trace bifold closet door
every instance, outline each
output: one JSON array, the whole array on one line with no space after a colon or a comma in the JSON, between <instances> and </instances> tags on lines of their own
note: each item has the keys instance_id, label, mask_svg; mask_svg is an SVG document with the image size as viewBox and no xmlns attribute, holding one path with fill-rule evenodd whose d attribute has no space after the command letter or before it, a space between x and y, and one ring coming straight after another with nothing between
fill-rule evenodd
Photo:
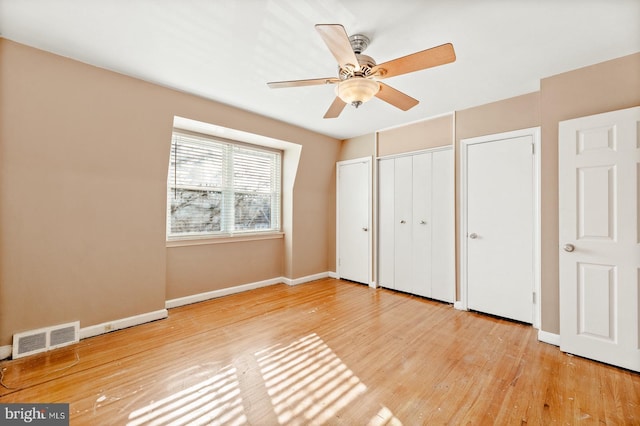
<instances>
[{"instance_id":1,"label":"bifold closet door","mask_svg":"<svg viewBox=\"0 0 640 426\"><path fill-rule=\"evenodd\" d=\"M455 293L455 258L453 162L452 148L379 160L378 167L378 226L378 283L384 287L453 303Z\"/></svg>"},{"instance_id":2,"label":"bifold closet door","mask_svg":"<svg viewBox=\"0 0 640 426\"><path fill-rule=\"evenodd\" d=\"M412 293L414 288L413 255L413 246L414 242L413 227L413 158L410 156L395 158L394 177L394 239L395 267L394 280L396 290Z\"/></svg>"},{"instance_id":3,"label":"bifold closet door","mask_svg":"<svg viewBox=\"0 0 640 426\"><path fill-rule=\"evenodd\" d=\"M378 189L379 193L378 198L378 275L377 279L379 285L386 288L395 289L394 279L395 269L395 214L394 192L395 174L395 163L393 159L379 161L378 166Z\"/></svg>"},{"instance_id":4,"label":"bifold closet door","mask_svg":"<svg viewBox=\"0 0 640 426\"><path fill-rule=\"evenodd\" d=\"M433 153L425 153L412 156L412 218L411 227L412 235L411 248L412 264L411 293L427 297L432 297L432 272L433 266L431 261L432 255L432 221L431 216L434 205L432 198L433 179L432 174L432 163Z\"/></svg>"},{"instance_id":5,"label":"bifold closet door","mask_svg":"<svg viewBox=\"0 0 640 426\"><path fill-rule=\"evenodd\" d=\"M431 274L430 279L431 293L429 297L452 303L455 298L455 204L454 199L455 195L453 163L453 149L432 152L432 168L431 203L432 207L430 225L431 245L430 256Z\"/></svg>"}]
</instances>

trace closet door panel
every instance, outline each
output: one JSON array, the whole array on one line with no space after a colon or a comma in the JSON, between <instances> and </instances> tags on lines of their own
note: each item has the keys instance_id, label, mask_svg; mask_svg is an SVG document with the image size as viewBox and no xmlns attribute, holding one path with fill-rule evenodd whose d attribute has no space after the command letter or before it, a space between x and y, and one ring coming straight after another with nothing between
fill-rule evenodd
<instances>
[{"instance_id":1,"label":"closet door panel","mask_svg":"<svg viewBox=\"0 0 640 426\"><path fill-rule=\"evenodd\" d=\"M395 273L394 278L396 290L407 292L413 292L412 280L413 274L412 262L413 260L412 247L413 237L412 224L413 220L412 215L413 192L412 185L413 181L412 176L412 156L395 158L395 180L394 184L395 194L395 209L394 213L395 235Z\"/></svg>"},{"instance_id":2,"label":"closet door panel","mask_svg":"<svg viewBox=\"0 0 640 426\"><path fill-rule=\"evenodd\" d=\"M449 150L437 151L433 153L432 190L432 241L433 248L431 257L432 273L432 298L453 303L455 296L455 225L453 155L453 150Z\"/></svg>"},{"instance_id":3,"label":"closet door panel","mask_svg":"<svg viewBox=\"0 0 640 426\"><path fill-rule=\"evenodd\" d=\"M379 195L378 202L379 206L378 211L378 284L383 287L394 289L395 287L394 279L395 269L395 224L394 215L395 209L394 194L395 190L394 186L395 176L394 168L395 161L391 159L389 160L381 160L378 164L378 183Z\"/></svg>"},{"instance_id":4,"label":"closet door panel","mask_svg":"<svg viewBox=\"0 0 640 426\"><path fill-rule=\"evenodd\" d=\"M425 153L413 156L412 184L413 190L412 197L413 201L412 244L412 285L413 293L422 296L431 297L431 255L432 250L431 237L432 181L432 153Z\"/></svg>"}]
</instances>

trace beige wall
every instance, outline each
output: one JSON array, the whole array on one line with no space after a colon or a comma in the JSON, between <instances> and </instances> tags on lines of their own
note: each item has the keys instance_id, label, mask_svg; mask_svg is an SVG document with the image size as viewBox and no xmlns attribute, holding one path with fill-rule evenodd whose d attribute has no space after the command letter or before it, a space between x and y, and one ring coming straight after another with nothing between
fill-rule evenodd
<instances>
[{"instance_id":1,"label":"beige wall","mask_svg":"<svg viewBox=\"0 0 640 426\"><path fill-rule=\"evenodd\" d=\"M539 92L527 94L467 109L456 112L455 122L456 132L456 145L462 139L522 129L540 125Z\"/></svg>"},{"instance_id":2,"label":"beige wall","mask_svg":"<svg viewBox=\"0 0 640 426\"><path fill-rule=\"evenodd\" d=\"M454 118L453 114L449 114L442 116L433 118L403 126L387 130L380 131L378 134L378 145L377 156L383 156L415 151L443 146L452 145L453 141L453 134Z\"/></svg>"},{"instance_id":3,"label":"beige wall","mask_svg":"<svg viewBox=\"0 0 640 426\"><path fill-rule=\"evenodd\" d=\"M167 249L166 285L166 299L169 300L245 284L252 283L283 275L284 238L239 242L228 242L217 244L196 245L179 247L171 247ZM223 259L226 264L222 265L216 259ZM245 257L247 253L251 253L249 257Z\"/></svg>"},{"instance_id":4,"label":"beige wall","mask_svg":"<svg viewBox=\"0 0 640 426\"><path fill-rule=\"evenodd\" d=\"M339 157L339 161L344 161L367 157L371 157L376 155L376 134L368 134L342 141Z\"/></svg>"},{"instance_id":5,"label":"beige wall","mask_svg":"<svg viewBox=\"0 0 640 426\"><path fill-rule=\"evenodd\" d=\"M282 276L294 278L335 270L328 248L335 245L335 184L333 173L340 149L340 141L244 111L64 58L0 38L0 346L10 344L13 333L79 319L81 328L165 308L165 299ZM200 246L165 248L166 177L173 115L185 117L300 144L302 148L290 209L293 215L286 245L282 239ZM233 273L240 263L244 268L238 276ZM250 260L241 263L240 255Z\"/></svg>"}]
</instances>

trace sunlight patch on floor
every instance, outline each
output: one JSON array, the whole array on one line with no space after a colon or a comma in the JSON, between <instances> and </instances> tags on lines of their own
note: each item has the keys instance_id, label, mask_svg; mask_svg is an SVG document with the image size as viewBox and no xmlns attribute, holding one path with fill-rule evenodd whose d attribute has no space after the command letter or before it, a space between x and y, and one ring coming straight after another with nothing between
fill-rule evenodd
<instances>
[{"instance_id":1,"label":"sunlight patch on floor","mask_svg":"<svg viewBox=\"0 0 640 426\"><path fill-rule=\"evenodd\" d=\"M294 423L323 424L365 392L367 388L322 340L318 335L314 333L295 341L287 346L277 345L255 354L269 395L280 424Z\"/></svg>"},{"instance_id":2,"label":"sunlight patch on floor","mask_svg":"<svg viewBox=\"0 0 640 426\"><path fill-rule=\"evenodd\" d=\"M390 409L384 406L383 405L379 412L369 421L368 426L383 426L381 425L390 426L402 426L402 422L396 417L395 417Z\"/></svg>"},{"instance_id":3,"label":"sunlight patch on floor","mask_svg":"<svg viewBox=\"0 0 640 426\"><path fill-rule=\"evenodd\" d=\"M134 411L130 414L127 426L151 425L206 425L212 422L228 424L246 424L246 418L244 414L236 370L233 366L225 366L216 375L195 385L180 391L166 398L152 402L144 407Z\"/></svg>"},{"instance_id":4,"label":"sunlight patch on floor","mask_svg":"<svg viewBox=\"0 0 640 426\"><path fill-rule=\"evenodd\" d=\"M296 340L289 344L277 344L249 356L249 363L236 361L221 368L213 370L202 370L200 366L186 369L179 374L191 378L191 385L184 389L178 389L171 395L156 401L152 401L130 413L127 426L168 425L182 426L220 424L240 425L252 423L257 419L251 419L251 400L263 389L265 402L274 415L271 421L281 425L290 424L320 425L337 419L341 411L346 410L362 395L366 392L367 388L318 335L314 333ZM369 425L401 425L388 408L384 407L370 420ZM255 368L247 368L252 362ZM256 375L249 380L251 373ZM242 393L252 392L251 396ZM253 387L247 388L250 382ZM200 378L204 379L194 384Z\"/></svg>"}]
</instances>

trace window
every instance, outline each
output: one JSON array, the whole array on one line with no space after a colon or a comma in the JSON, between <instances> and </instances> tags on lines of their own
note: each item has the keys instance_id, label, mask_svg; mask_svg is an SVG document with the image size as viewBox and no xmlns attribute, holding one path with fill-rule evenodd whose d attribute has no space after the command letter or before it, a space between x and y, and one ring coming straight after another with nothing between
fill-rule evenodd
<instances>
[{"instance_id":1,"label":"window","mask_svg":"<svg viewBox=\"0 0 640 426\"><path fill-rule=\"evenodd\" d=\"M281 167L281 152L202 135L173 131L168 179L167 216L167 239L180 239L224 235L228 236L239 233L272 232L280 231Z\"/></svg>"}]
</instances>

